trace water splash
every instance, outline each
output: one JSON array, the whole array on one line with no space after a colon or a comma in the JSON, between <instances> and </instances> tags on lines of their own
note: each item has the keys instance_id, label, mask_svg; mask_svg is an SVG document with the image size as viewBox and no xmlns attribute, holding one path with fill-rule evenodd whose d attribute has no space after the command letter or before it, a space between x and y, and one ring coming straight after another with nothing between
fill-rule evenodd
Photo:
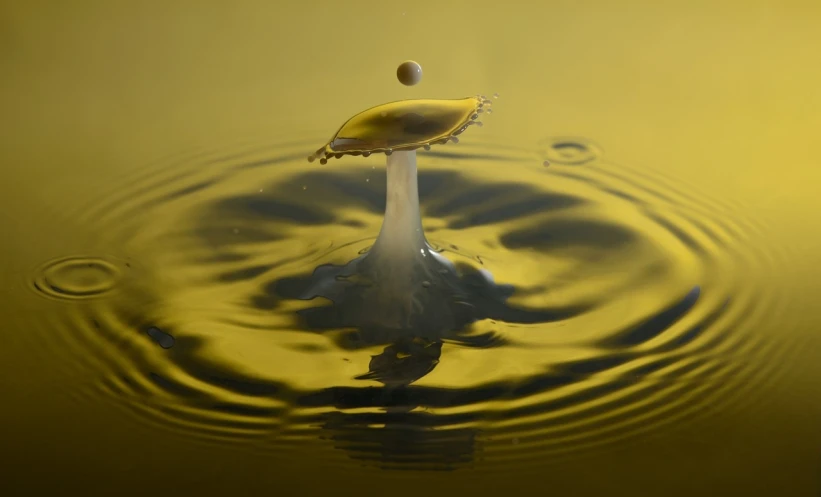
<instances>
[{"instance_id":1,"label":"water splash","mask_svg":"<svg viewBox=\"0 0 821 497\"><path fill-rule=\"evenodd\" d=\"M201 156L174 168L161 167L77 216L103 229L155 272L121 280L109 299L83 302L48 315L48 339L39 343L42 356L96 382L77 382L78 394L111 400L140 422L200 440L282 455L312 447L310 440L323 439L357 460L388 469L452 470L474 465L499 470L566 458L711 413L754 406L785 360L776 344L766 341L759 327L779 316L778 295L758 295L750 274L766 276L769 258L748 241L757 228L729 206L700 196L679 185L599 158L583 167L541 168L542 152L469 144L419 155L419 205L431 253L451 260L461 288L476 292L499 291L500 313L483 303L462 328L431 330L419 325L414 333L358 323L328 299L299 300L314 281L316 266L333 272L372 250L386 209L387 177L373 174L371 159L359 158L334 171L305 170L299 142L277 148ZM419 280L419 292L438 288L435 278ZM516 180L487 174L516 167ZM486 279L490 270L515 290ZM161 346L165 336L174 338L173 347Z\"/></svg>"},{"instance_id":2,"label":"water splash","mask_svg":"<svg viewBox=\"0 0 821 497\"><path fill-rule=\"evenodd\" d=\"M449 100L423 99L398 101L377 106L355 115L343 125L326 145L308 158L310 162L322 156L321 163L325 164L331 157L340 158L345 155L369 157L373 153L391 154L398 151L413 151L421 148L428 149L434 144L445 144L449 141L458 141L457 136L473 125L481 125L477 118L493 103L482 95L463 99Z\"/></svg>"}]
</instances>

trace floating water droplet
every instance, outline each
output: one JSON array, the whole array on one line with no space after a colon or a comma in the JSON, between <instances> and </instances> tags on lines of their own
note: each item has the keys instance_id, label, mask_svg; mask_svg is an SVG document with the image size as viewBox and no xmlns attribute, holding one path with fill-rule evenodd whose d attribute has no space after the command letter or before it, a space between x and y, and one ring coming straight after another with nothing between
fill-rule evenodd
<instances>
[{"instance_id":1,"label":"floating water droplet","mask_svg":"<svg viewBox=\"0 0 821 497\"><path fill-rule=\"evenodd\" d=\"M33 283L36 290L49 297L72 300L77 299L88 299L100 296L112 290L120 278L121 274L116 264L101 258L91 257L67 257L47 263L37 274Z\"/></svg>"},{"instance_id":2,"label":"floating water droplet","mask_svg":"<svg viewBox=\"0 0 821 497\"><path fill-rule=\"evenodd\" d=\"M175 343L175 340L173 336L167 333L156 327L150 327L146 332L153 341L160 346L165 349L169 349L173 347Z\"/></svg>"},{"instance_id":3,"label":"floating water droplet","mask_svg":"<svg viewBox=\"0 0 821 497\"><path fill-rule=\"evenodd\" d=\"M550 162L547 160L546 159L543 163L543 166L546 167L550 166Z\"/></svg>"},{"instance_id":4,"label":"floating water droplet","mask_svg":"<svg viewBox=\"0 0 821 497\"><path fill-rule=\"evenodd\" d=\"M494 93L493 97L494 99L498 99L499 98L499 94L498 93Z\"/></svg>"},{"instance_id":5,"label":"floating water droplet","mask_svg":"<svg viewBox=\"0 0 821 497\"><path fill-rule=\"evenodd\" d=\"M407 86L412 86L418 84L422 78L422 68L416 61L409 60L400 64L397 69L397 79L403 84Z\"/></svg>"}]
</instances>

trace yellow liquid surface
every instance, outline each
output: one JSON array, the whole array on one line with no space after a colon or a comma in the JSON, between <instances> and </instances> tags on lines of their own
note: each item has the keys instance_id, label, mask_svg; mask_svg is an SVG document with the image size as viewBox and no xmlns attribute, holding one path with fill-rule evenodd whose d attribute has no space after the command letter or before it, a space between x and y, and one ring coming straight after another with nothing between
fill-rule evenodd
<instances>
[{"instance_id":1,"label":"yellow liquid surface","mask_svg":"<svg viewBox=\"0 0 821 497\"><path fill-rule=\"evenodd\" d=\"M821 126L821 5L816 2L546 2L170 2L5 2L0 8L0 298L3 332L0 387L4 494L148 495L403 495L816 496L821 494L821 312L821 238L818 137ZM409 341L356 329L339 320L302 319L324 303L286 298L291 288L322 264L343 265L368 250L379 231L385 203L385 156L343 157L323 165L305 160L350 118L383 103L407 99L452 99L496 93L492 112L453 142L418 151L420 205L427 239L444 257L515 289L503 312L486 305L487 317L456 333ZM406 58L420 62L426 78L411 88L396 81L395 66Z\"/></svg>"}]
</instances>

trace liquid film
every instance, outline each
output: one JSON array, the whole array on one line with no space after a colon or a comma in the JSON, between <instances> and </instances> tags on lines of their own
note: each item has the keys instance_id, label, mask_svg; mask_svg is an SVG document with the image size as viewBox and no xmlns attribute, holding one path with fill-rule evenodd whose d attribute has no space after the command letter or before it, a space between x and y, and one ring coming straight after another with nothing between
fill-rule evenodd
<instances>
[{"instance_id":1,"label":"liquid film","mask_svg":"<svg viewBox=\"0 0 821 497\"><path fill-rule=\"evenodd\" d=\"M493 103L483 95L453 100L422 99L398 101L377 106L355 115L342 126L328 143L309 158L310 162L322 156L325 161L332 157L340 158L344 155L367 156L373 153L390 153L394 151L428 148L433 144L443 144L453 140L469 126L482 124L476 119Z\"/></svg>"}]
</instances>

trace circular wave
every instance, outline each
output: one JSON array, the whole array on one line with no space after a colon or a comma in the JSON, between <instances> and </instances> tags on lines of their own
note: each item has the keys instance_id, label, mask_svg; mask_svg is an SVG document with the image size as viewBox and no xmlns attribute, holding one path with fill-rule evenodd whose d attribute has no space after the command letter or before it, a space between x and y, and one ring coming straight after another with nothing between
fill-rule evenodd
<instances>
[{"instance_id":1,"label":"circular wave","mask_svg":"<svg viewBox=\"0 0 821 497\"><path fill-rule=\"evenodd\" d=\"M601 148L589 140L579 137L548 137L539 142L541 152L547 163L555 163L565 165L583 165L597 160L602 154Z\"/></svg>"},{"instance_id":2,"label":"circular wave","mask_svg":"<svg viewBox=\"0 0 821 497\"><path fill-rule=\"evenodd\" d=\"M120 267L129 264L116 261L111 261L98 257L91 257L73 256L51 261L43 266L33 281L34 288L44 295L59 299L88 299L98 297L111 291L115 288L120 277Z\"/></svg>"},{"instance_id":3,"label":"circular wave","mask_svg":"<svg viewBox=\"0 0 821 497\"><path fill-rule=\"evenodd\" d=\"M141 275L122 280L98 263L45 270L34 279L57 295L105 296L97 300L78 299L60 322L63 349L98 379L84 394L114 400L141 421L207 441L281 453L321 439L358 460L390 469L452 469L473 465L499 470L556 460L750 402L776 377L779 348L756 330L781 312L777 295L763 295L768 268L767 256L753 249L758 227L744 219L737 206L704 198L668 178L608 162L599 148L584 139L547 139L535 151L493 146L448 145L420 154L419 190L427 236L441 254L458 263L468 281L479 282L489 274L513 288L508 307L498 308L488 299L487 318L450 334L412 337L356 329L335 318L330 303L288 298L288 290L322 264L344 264L366 251L378 232L384 207L385 173L379 158L351 159L332 168L304 163L304 154L314 141L248 147L235 153L195 154L146 169L110 196L76 212L85 223L109 231L141 262ZM539 161L548 160L557 167L542 168Z\"/></svg>"}]
</instances>

